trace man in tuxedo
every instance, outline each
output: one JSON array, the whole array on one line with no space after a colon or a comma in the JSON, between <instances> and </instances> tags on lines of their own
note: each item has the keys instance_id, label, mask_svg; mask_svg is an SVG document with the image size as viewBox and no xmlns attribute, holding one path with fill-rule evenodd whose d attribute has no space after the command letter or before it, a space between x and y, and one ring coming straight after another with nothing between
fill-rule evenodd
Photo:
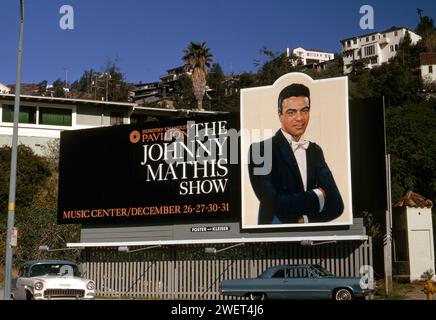
<instances>
[{"instance_id":1,"label":"man in tuxedo","mask_svg":"<svg viewBox=\"0 0 436 320\"><path fill-rule=\"evenodd\" d=\"M311 104L309 88L301 84L293 84L281 90L278 100L278 114L281 127L273 137L250 146L249 174L251 183L255 193L260 202L258 224L304 223L327 222L339 217L343 213L344 207L342 198L329 168L325 160L321 147L315 143L304 140L303 135L309 122ZM266 173L259 169L267 167L272 169ZM262 155L263 162L256 161ZM265 153L271 151L271 155Z\"/></svg>"}]
</instances>

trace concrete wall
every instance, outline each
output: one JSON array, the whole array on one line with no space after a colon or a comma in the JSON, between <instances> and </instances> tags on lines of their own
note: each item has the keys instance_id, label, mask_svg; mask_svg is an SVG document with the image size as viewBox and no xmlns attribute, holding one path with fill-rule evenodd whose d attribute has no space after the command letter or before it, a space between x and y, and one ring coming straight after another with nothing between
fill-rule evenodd
<instances>
[{"instance_id":1,"label":"concrete wall","mask_svg":"<svg viewBox=\"0 0 436 320\"><path fill-rule=\"evenodd\" d=\"M122 113L124 118L124 124L130 123L127 115L127 111L125 107L92 106L90 105L79 105L77 108L77 126L95 127L102 126L110 126L110 115L112 112L117 113Z\"/></svg>"},{"instance_id":2,"label":"concrete wall","mask_svg":"<svg viewBox=\"0 0 436 320\"><path fill-rule=\"evenodd\" d=\"M429 69L430 65L423 65L419 68L421 68L421 76L424 82L428 81L431 82L436 81L436 64L433 64L432 67L432 73L429 72Z\"/></svg>"},{"instance_id":3,"label":"concrete wall","mask_svg":"<svg viewBox=\"0 0 436 320\"><path fill-rule=\"evenodd\" d=\"M127 107L121 106L81 105L47 102L21 101L20 106L36 107L36 123L27 124L23 123L19 124L18 140L19 144L23 144L29 146L36 154L45 155L45 146L49 142L60 138L61 131L66 130L72 130L97 127L110 125L110 116L111 112L122 113L123 117L123 123L129 123ZM58 108L63 108L72 110L72 121L71 126L56 126L39 124L39 107ZM2 122L3 105L13 105L14 101L4 99L0 99L0 146L5 145L11 145L12 141L13 123L7 122Z\"/></svg>"},{"instance_id":4,"label":"concrete wall","mask_svg":"<svg viewBox=\"0 0 436 320\"><path fill-rule=\"evenodd\" d=\"M48 143L59 139L55 138L37 137L31 137L21 136L19 137L18 138L18 144L22 144L28 146L38 155L42 156L46 156L47 154L47 147ZM5 145L10 146L11 146L12 142L12 136L5 136L0 135L0 147Z\"/></svg>"}]
</instances>

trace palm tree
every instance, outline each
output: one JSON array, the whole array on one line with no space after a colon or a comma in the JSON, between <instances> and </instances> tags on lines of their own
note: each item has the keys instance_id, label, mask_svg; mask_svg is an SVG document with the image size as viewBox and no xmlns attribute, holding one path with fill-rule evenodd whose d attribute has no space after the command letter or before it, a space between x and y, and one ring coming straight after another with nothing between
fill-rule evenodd
<instances>
[{"instance_id":1,"label":"palm tree","mask_svg":"<svg viewBox=\"0 0 436 320\"><path fill-rule=\"evenodd\" d=\"M209 52L210 49L205 46L207 42L200 43L190 42L187 49L183 51L185 55L183 56L182 60L188 63L193 70L192 77L193 92L197 101L197 109L203 112L202 101L206 91L206 87L207 69L210 65L213 55Z\"/></svg>"}]
</instances>

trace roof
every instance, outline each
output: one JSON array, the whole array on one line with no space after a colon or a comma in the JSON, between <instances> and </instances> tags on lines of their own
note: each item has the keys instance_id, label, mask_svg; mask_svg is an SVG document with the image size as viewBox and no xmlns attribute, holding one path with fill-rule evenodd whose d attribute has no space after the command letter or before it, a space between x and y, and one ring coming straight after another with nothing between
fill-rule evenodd
<instances>
[{"instance_id":1,"label":"roof","mask_svg":"<svg viewBox=\"0 0 436 320\"><path fill-rule=\"evenodd\" d=\"M169 73L172 71L184 71L184 70L189 68L189 65L187 64L184 65L172 68L166 70L168 74Z\"/></svg>"},{"instance_id":2,"label":"roof","mask_svg":"<svg viewBox=\"0 0 436 320\"><path fill-rule=\"evenodd\" d=\"M432 52L430 53L421 53L420 56L420 65L436 65L436 53Z\"/></svg>"},{"instance_id":3,"label":"roof","mask_svg":"<svg viewBox=\"0 0 436 320\"><path fill-rule=\"evenodd\" d=\"M79 104L88 104L101 105L120 106L129 107L133 108L137 105L135 103L119 102L114 102L94 100L78 99L63 98L51 97L38 96L24 95L20 95L20 99L24 101L39 102L56 102L60 103ZM16 94L0 94L0 98L9 99L14 99Z\"/></svg>"},{"instance_id":4,"label":"roof","mask_svg":"<svg viewBox=\"0 0 436 320\"><path fill-rule=\"evenodd\" d=\"M405 29L410 32L415 33L415 31L409 28L405 27L392 27L390 28L385 30L380 32L380 31L356 36L351 37L340 40L340 42L344 42L348 40L352 40L352 39L365 37L377 34L381 34L385 33L392 32L400 30Z\"/></svg>"},{"instance_id":5,"label":"roof","mask_svg":"<svg viewBox=\"0 0 436 320\"><path fill-rule=\"evenodd\" d=\"M133 84L134 87L139 87L150 86L159 85L160 82L156 81L154 82L141 83Z\"/></svg>"},{"instance_id":6,"label":"roof","mask_svg":"<svg viewBox=\"0 0 436 320\"><path fill-rule=\"evenodd\" d=\"M9 89L10 91L10 88L4 84L0 82L0 89L4 89L2 90Z\"/></svg>"},{"instance_id":7,"label":"roof","mask_svg":"<svg viewBox=\"0 0 436 320\"><path fill-rule=\"evenodd\" d=\"M393 207L397 208L402 207L408 206L406 207L421 208L430 208L434 205L433 204L431 200L427 199L420 195L411 191L408 191L406 195L397 200L393 205Z\"/></svg>"},{"instance_id":8,"label":"roof","mask_svg":"<svg viewBox=\"0 0 436 320\"><path fill-rule=\"evenodd\" d=\"M299 47L292 50L302 49L306 51L318 52L320 53L333 54L335 53L330 52L317 49L313 49L307 48Z\"/></svg>"}]
</instances>

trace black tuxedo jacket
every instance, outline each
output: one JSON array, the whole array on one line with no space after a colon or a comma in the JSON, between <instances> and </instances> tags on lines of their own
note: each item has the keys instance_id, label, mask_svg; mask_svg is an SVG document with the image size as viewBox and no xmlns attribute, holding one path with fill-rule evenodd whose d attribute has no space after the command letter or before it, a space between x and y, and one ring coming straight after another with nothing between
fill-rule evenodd
<instances>
[{"instance_id":1,"label":"black tuxedo jacket","mask_svg":"<svg viewBox=\"0 0 436 320\"><path fill-rule=\"evenodd\" d=\"M297 223L299 218L303 215L307 215L310 222L328 222L340 216L344 209L342 198L330 170L325 161L322 150L317 144L311 142L306 152L307 166L307 191L305 192L300 172L292 149L280 129L271 139L250 145L248 169L251 183L255 193L260 202L258 224L271 224L275 216L282 223ZM312 190L321 186L326 194L323 212L319 212L319 201L317 195ZM260 175L254 172L265 165L271 168L270 172ZM263 158L264 162L256 164L252 155L260 153ZM265 154L271 149L265 147L265 143L271 143L272 153L271 157Z\"/></svg>"}]
</instances>

